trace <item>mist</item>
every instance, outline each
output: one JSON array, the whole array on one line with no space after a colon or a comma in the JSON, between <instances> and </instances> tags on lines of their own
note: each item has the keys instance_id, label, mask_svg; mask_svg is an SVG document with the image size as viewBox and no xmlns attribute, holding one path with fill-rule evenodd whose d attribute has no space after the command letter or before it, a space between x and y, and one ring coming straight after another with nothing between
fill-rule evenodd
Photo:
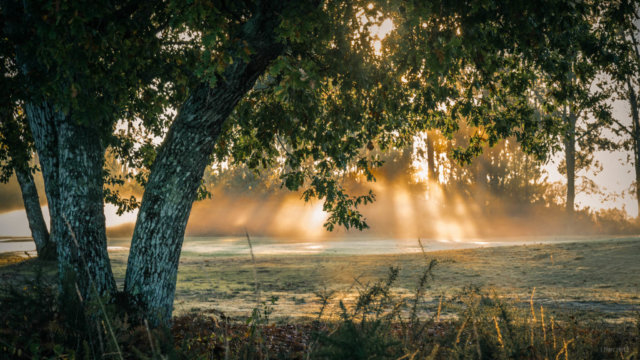
<instances>
[{"instance_id":1,"label":"mist","mask_svg":"<svg viewBox=\"0 0 640 360\"><path fill-rule=\"evenodd\" d=\"M17 210L21 210L24 209L23 198L22 200L21 190L15 175L12 175L7 183L3 184L0 184L0 214ZM40 205L46 205L46 199L44 191L44 183L40 173L36 172L34 175L34 179L38 193L40 194Z\"/></svg>"},{"instance_id":2,"label":"mist","mask_svg":"<svg viewBox=\"0 0 640 360\"><path fill-rule=\"evenodd\" d=\"M638 224L630 219L623 209L599 210L579 209L571 220L567 215L563 204L564 184L550 181L544 165L522 152L514 140L504 140L492 148L486 148L483 154L469 165L460 166L446 156L455 142L433 133L426 149L425 138L417 139L410 149L396 149L382 155L385 161L382 167L374 170L375 183L354 175L344 177L343 184L352 195L362 195L372 189L376 196L374 203L359 207L370 228L361 231L337 227L332 233L323 228L328 216L322 209L322 201L316 199L305 204L301 194L282 189L273 168L256 174L244 168L219 169L214 173L204 174L211 197L194 203L186 230L186 236L211 236L244 235L245 231L252 235L297 240L318 240L323 238L365 236L404 239L432 239L444 242L458 242L473 239L518 236L613 234L639 233ZM106 205L108 237L125 238L132 236L134 225L135 213L127 213L122 217L116 217L114 206ZM19 186L14 176L8 183L0 186L0 213L6 213L23 209ZM143 189L131 181L116 188L124 198L134 194L140 201ZM42 205L47 205L41 175L36 171L35 178ZM108 159L107 165L114 174L120 165L113 159ZM20 233L28 234L26 217Z\"/></svg>"},{"instance_id":3,"label":"mist","mask_svg":"<svg viewBox=\"0 0 640 360\"><path fill-rule=\"evenodd\" d=\"M444 242L458 242L473 239L518 236L571 235L638 233L638 225L621 209L606 210L578 209L572 217L566 214L563 199L563 184L549 181L542 163L523 153L513 139L501 142L493 148L489 148L471 164L462 167L446 157L453 142L437 135L432 135L431 151L425 151L418 140L411 149L397 149L384 155L386 164L374 171L376 182L369 182L355 175L346 177L342 183L352 195L366 194L370 189L377 195L374 203L359 208L371 228L360 231L337 227L333 232L326 231L323 226L328 216L322 209L322 202L318 200L305 203L300 194L280 188L278 181L265 181L270 176L256 175L244 169L237 169L211 180L211 198L194 203L186 232L186 236L240 235L246 232L255 235L310 240L334 237L355 236L369 236L402 239L414 238L432 239ZM429 155L435 158L431 163L424 158Z\"/></svg>"}]
</instances>

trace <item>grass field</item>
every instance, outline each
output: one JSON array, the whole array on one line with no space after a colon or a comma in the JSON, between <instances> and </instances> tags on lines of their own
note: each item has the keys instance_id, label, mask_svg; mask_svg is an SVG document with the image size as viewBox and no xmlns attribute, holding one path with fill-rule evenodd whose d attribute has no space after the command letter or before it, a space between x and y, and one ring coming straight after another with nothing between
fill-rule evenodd
<instances>
[{"instance_id":1,"label":"grass field","mask_svg":"<svg viewBox=\"0 0 640 360\"><path fill-rule=\"evenodd\" d=\"M273 307L272 318L287 321L314 317L320 306L320 294L332 294L330 306L337 306L339 299L349 304L366 284L384 278L391 266L400 267L400 274L393 290L398 294L406 296L413 294L422 270L427 262L425 257L439 261L424 300L436 306L442 299L445 315L447 306L464 288L479 287L507 299L528 306L531 296L535 302L551 310L558 309L573 312L582 317L604 319L615 322L632 319L640 308L640 238L630 237L549 244L491 247L421 253L378 255L360 255L333 253L299 254L257 254L255 266L248 254L203 255L196 252L185 251L182 256L178 278L175 306L175 315L216 309L234 317L247 316L256 305L256 275L262 301L278 297ZM18 253L0 255L0 283L17 282L33 273L33 261L16 263L23 259ZM112 251L111 255L114 272L118 281L122 285L126 262L127 251ZM53 276L56 267L48 263L46 273Z\"/></svg>"}]
</instances>

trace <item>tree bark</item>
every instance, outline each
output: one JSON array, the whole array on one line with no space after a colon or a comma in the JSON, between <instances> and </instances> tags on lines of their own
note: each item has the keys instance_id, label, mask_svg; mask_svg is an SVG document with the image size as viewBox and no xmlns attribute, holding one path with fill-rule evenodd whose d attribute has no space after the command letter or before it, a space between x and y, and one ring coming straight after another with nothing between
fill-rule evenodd
<instances>
[{"instance_id":1,"label":"tree bark","mask_svg":"<svg viewBox=\"0 0 640 360\"><path fill-rule=\"evenodd\" d=\"M280 20L274 14L254 16L246 25L245 38L254 52L247 64L239 57L227 69L212 89L206 82L195 89L181 108L156 156L143 197L134 231L125 280L125 293L140 306L141 313L153 326L168 325L171 318L179 259L188 217L205 169L221 132L222 126L236 105L253 86L258 77L265 71L269 63L281 53L283 47L275 40L274 30Z\"/></svg>"},{"instance_id":2,"label":"tree bark","mask_svg":"<svg viewBox=\"0 0 640 360\"><path fill-rule=\"evenodd\" d=\"M49 238L55 248L59 241L59 233L62 223L59 213L58 161L57 134L56 123L61 122L65 115L55 111L48 103L36 104L27 102L25 108L28 122L38 156L45 186L45 193L47 200L50 217L50 231Z\"/></svg>"},{"instance_id":3,"label":"tree bark","mask_svg":"<svg viewBox=\"0 0 640 360\"><path fill-rule=\"evenodd\" d=\"M55 244L50 241L49 233L43 216L38 194L33 177L30 170L26 167L16 166L14 170L21 189L23 201L29 225L36 247L38 258L44 260L56 260L56 253Z\"/></svg>"},{"instance_id":4,"label":"tree bark","mask_svg":"<svg viewBox=\"0 0 640 360\"><path fill-rule=\"evenodd\" d=\"M574 112L570 109L568 117L566 118L567 122L567 131L565 137L565 156L567 180L566 209L567 214L572 217L574 213L575 201L575 162L576 130L576 118Z\"/></svg>"},{"instance_id":5,"label":"tree bark","mask_svg":"<svg viewBox=\"0 0 640 360\"><path fill-rule=\"evenodd\" d=\"M75 280L84 299L96 296L115 295L116 287L107 250L106 232L103 197L103 172L105 148L97 131L77 124L71 118L59 125L59 160L60 214L65 225L60 234L61 238L58 244L60 279L64 281Z\"/></svg>"},{"instance_id":6,"label":"tree bark","mask_svg":"<svg viewBox=\"0 0 640 360\"><path fill-rule=\"evenodd\" d=\"M64 115L54 110L50 103L42 102L34 102L26 99L24 106L28 125L35 145L45 186L45 195L47 200L50 217L49 240L56 249L59 236L60 222L59 209L59 188L57 176L58 170L57 138L56 123L63 119ZM29 21L31 16L25 9L26 3L8 0L0 0L5 20L4 27L5 35L12 39L20 39L15 46L15 60L24 76L28 78L31 67L28 63L34 58L22 54L22 43L24 35L24 27L25 21Z\"/></svg>"},{"instance_id":7,"label":"tree bark","mask_svg":"<svg viewBox=\"0 0 640 360\"><path fill-rule=\"evenodd\" d=\"M103 206L103 180L104 148L102 140L94 130L77 124L73 119L53 109L51 105L44 103L39 105L31 104L26 105L28 119L40 161L51 218L51 237L55 242L58 255L59 278L62 299L71 296L76 296L76 286L82 300L97 296L114 295L116 288L107 251L105 222Z\"/></svg>"}]
</instances>

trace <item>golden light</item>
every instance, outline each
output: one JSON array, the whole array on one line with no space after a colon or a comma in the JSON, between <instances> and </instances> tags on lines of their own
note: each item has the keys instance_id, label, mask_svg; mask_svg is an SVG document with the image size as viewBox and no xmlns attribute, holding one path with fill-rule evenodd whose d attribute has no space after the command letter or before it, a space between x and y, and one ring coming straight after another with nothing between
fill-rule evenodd
<instances>
[{"instance_id":1,"label":"golden light","mask_svg":"<svg viewBox=\"0 0 640 360\"><path fill-rule=\"evenodd\" d=\"M282 202L280 207L275 214L270 230L276 234L280 234L284 236L291 235L301 235L308 239L316 239L321 237L325 234L325 230L323 226L328 216L328 214L323 211L321 202L310 203L306 203L296 196L290 196Z\"/></svg>"},{"instance_id":2,"label":"golden light","mask_svg":"<svg viewBox=\"0 0 640 360\"><path fill-rule=\"evenodd\" d=\"M327 213L323 211L322 204L319 202L315 203L317 204L312 205L312 210L310 211L309 218L309 222L311 227L314 228L322 227L327 218Z\"/></svg>"},{"instance_id":3,"label":"golden light","mask_svg":"<svg viewBox=\"0 0 640 360\"><path fill-rule=\"evenodd\" d=\"M386 19L379 25L381 26L375 25L371 25L370 30L371 34L376 38L380 40L382 40L394 30L394 25L392 20L390 19Z\"/></svg>"},{"instance_id":4,"label":"golden light","mask_svg":"<svg viewBox=\"0 0 640 360\"><path fill-rule=\"evenodd\" d=\"M381 49L382 49L382 45L381 41L377 40L375 40L373 42L374 53L375 51L376 55L380 55L382 54Z\"/></svg>"},{"instance_id":5,"label":"golden light","mask_svg":"<svg viewBox=\"0 0 640 360\"><path fill-rule=\"evenodd\" d=\"M418 155L418 150L426 148L426 141L427 133L422 133L413 137L413 141L412 160L411 165L412 173L412 177L415 182L422 183L426 183L430 180L434 180L428 178L428 166L427 162L425 158Z\"/></svg>"},{"instance_id":6,"label":"golden light","mask_svg":"<svg viewBox=\"0 0 640 360\"><path fill-rule=\"evenodd\" d=\"M393 32L394 27L393 23L391 19L385 19L379 26L374 24L369 27L369 30L375 40L373 40L372 45L374 49L374 53L378 56L382 55L382 41L392 30Z\"/></svg>"},{"instance_id":7,"label":"golden light","mask_svg":"<svg viewBox=\"0 0 640 360\"><path fill-rule=\"evenodd\" d=\"M395 230L395 236L398 238L411 238L417 236L416 216L412 202L411 195L404 185L398 184L393 192L394 196Z\"/></svg>"},{"instance_id":8,"label":"golden light","mask_svg":"<svg viewBox=\"0 0 640 360\"><path fill-rule=\"evenodd\" d=\"M367 16L364 9L359 11L356 15L358 17L360 24L360 30L367 30L371 38L371 45L374 49L374 53L378 56L382 55L382 41L390 32L394 30L394 25L392 19L384 19L378 26L378 22L376 18ZM371 2L367 6L367 10L373 10L374 6ZM378 13L377 16L382 16L382 13Z\"/></svg>"},{"instance_id":9,"label":"golden light","mask_svg":"<svg viewBox=\"0 0 640 360\"><path fill-rule=\"evenodd\" d=\"M412 173L413 180L420 183L427 183L430 179L429 180L428 168L427 164L424 160L420 159L413 159L412 164L412 168L414 169Z\"/></svg>"}]
</instances>

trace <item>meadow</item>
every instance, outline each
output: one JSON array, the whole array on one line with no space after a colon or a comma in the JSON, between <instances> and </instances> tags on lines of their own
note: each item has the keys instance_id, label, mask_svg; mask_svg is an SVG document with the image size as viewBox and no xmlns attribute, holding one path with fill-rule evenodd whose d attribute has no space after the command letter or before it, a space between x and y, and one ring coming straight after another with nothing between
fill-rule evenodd
<instances>
[{"instance_id":1,"label":"meadow","mask_svg":"<svg viewBox=\"0 0 640 360\"><path fill-rule=\"evenodd\" d=\"M178 277L175 306L175 315L216 309L230 316L244 316L256 306L256 281L263 298L279 298L273 307L273 318L300 320L314 318L319 306L318 294L332 292L335 306L338 299L348 303L353 301L362 287L384 277L392 266L401 269L393 290L403 296L412 296L421 270L431 260L438 261L424 301L433 304L454 296L465 288L475 287L494 292L505 298L528 304L532 294L535 302L550 308L567 310L617 321L630 320L640 307L640 237L599 238L564 239L560 242L433 251L420 252L417 239L408 253L378 254L389 250L376 251L375 247L366 250L375 254L357 255L350 249L302 252L298 251L261 252L257 248L254 262L249 253L246 241L230 250L204 254L195 247L187 248L182 254ZM34 271L32 261L9 266L1 265L24 260L24 255L17 253L0 254L0 280L4 284L28 277ZM114 247L110 254L115 275L121 287L126 266L127 252L124 248ZM51 275L56 271L50 263L45 272Z\"/></svg>"},{"instance_id":2,"label":"meadow","mask_svg":"<svg viewBox=\"0 0 640 360\"><path fill-rule=\"evenodd\" d=\"M450 250L379 253L356 255L348 251L314 251L302 254L295 251L265 251L258 239L254 258L237 245L234 251L219 251L212 255L187 246L181 260L177 286L172 337L177 346L171 350L150 347L152 358L164 351L183 354L195 352L205 358L269 358L269 354L284 358L340 358L355 357L392 358L397 354L431 355L435 358L610 358L637 358L640 299L640 237L618 237L614 238L562 239L556 242ZM0 255L0 281L3 290L30 283L37 274L55 283L55 264L26 260L24 254L13 252ZM110 254L115 275L122 286L126 262L127 249L113 246ZM355 342L367 348L365 337L382 348L356 355L345 355ZM136 331L121 328L127 324L117 320L119 334L127 333L129 337L118 337L126 349ZM136 339L132 358L145 358ZM409 341L398 348L396 341ZM414 334L419 326L421 335Z\"/></svg>"}]
</instances>

